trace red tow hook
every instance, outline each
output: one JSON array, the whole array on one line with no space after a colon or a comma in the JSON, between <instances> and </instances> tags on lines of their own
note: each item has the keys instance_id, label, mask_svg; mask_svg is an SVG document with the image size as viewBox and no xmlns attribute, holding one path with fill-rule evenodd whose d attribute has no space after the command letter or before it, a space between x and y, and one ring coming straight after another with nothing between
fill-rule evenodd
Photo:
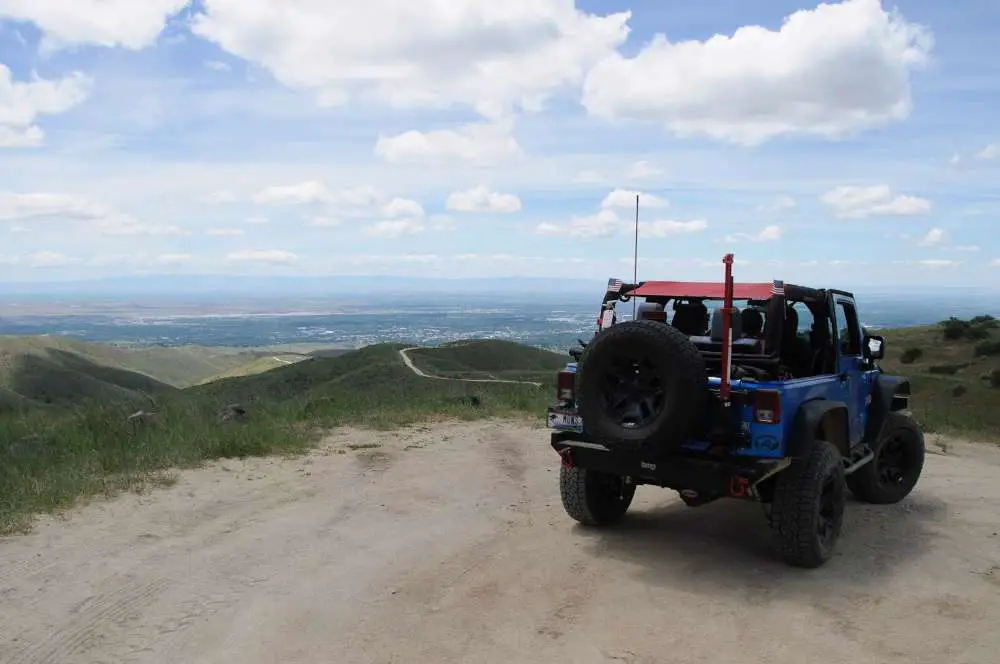
<instances>
[{"instance_id":1,"label":"red tow hook","mask_svg":"<svg viewBox=\"0 0 1000 664\"><path fill-rule=\"evenodd\" d=\"M749 483L747 478L737 475L732 475L730 481L730 496L737 498L743 498L747 496L748 487Z\"/></svg>"},{"instance_id":2,"label":"red tow hook","mask_svg":"<svg viewBox=\"0 0 1000 664\"><path fill-rule=\"evenodd\" d=\"M562 467L567 468L573 468L573 463L571 453L571 448L567 447L559 452L561 459L561 463Z\"/></svg>"}]
</instances>

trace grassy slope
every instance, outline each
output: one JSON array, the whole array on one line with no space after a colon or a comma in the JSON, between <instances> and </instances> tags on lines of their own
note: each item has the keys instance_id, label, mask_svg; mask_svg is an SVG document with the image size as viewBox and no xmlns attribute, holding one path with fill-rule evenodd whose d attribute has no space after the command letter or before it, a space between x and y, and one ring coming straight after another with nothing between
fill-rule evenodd
<instances>
[{"instance_id":1,"label":"grassy slope","mask_svg":"<svg viewBox=\"0 0 1000 664\"><path fill-rule=\"evenodd\" d=\"M944 340L942 325L885 331L887 356L879 363L887 373L901 374L910 378L913 391L911 410L926 431L950 433L996 442L1000 436L1000 389L991 386L989 379L991 372L1000 371L1000 355L976 357L975 347L985 341L1000 341L1000 329L988 330L986 340ZM921 357L907 364L901 361L907 349L921 349ZM935 373L943 371L955 373Z\"/></svg>"},{"instance_id":2,"label":"grassy slope","mask_svg":"<svg viewBox=\"0 0 1000 664\"><path fill-rule=\"evenodd\" d=\"M255 360L267 351L259 350L190 346L174 347L152 346L118 346L86 342L72 338L55 336L0 336L0 383L4 382L2 378L5 367L12 359L27 356L45 356L57 351L74 354L95 364L144 374L164 383L177 387L186 387Z\"/></svg>"},{"instance_id":3,"label":"grassy slope","mask_svg":"<svg viewBox=\"0 0 1000 664\"><path fill-rule=\"evenodd\" d=\"M0 410L28 406L66 406L90 401L127 403L131 406L149 405L152 399L176 391L176 389L147 375L102 362L90 354L77 353L73 343L45 343L37 338L12 339L6 338L0 346Z\"/></svg>"},{"instance_id":4,"label":"grassy slope","mask_svg":"<svg viewBox=\"0 0 1000 664\"><path fill-rule=\"evenodd\" d=\"M348 423L386 429L436 416L464 418L525 414L540 418L553 388L554 374L550 374L545 388L523 385L470 383L428 380L415 375L402 363L397 345L380 345L333 357L315 357L252 376L224 379L182 390L160 400L156 423L134 429L126 425L127 408L111 403L67 411L57 417L34 410L0 416L0 532L18 530L30 522L30 514L68 505L81 496L112 492L139 485L165 468L192 466L206 459L301 450L328 427ZM233 402L246 406L250 418L242 423L219 422L219 409ZM525 349L525 371L537 370L533 349ZM505 371L519 371L511 356L504 360Z\"/></svg>"},{"instance_id":5,"label":"grassy slope","mask_svg":"<svg viewBox=\"0 0 1000 664\"><path fill-rule=\"evenodd\" d=\"M434 348L426 348L410 351L410 358L418 368L430 374L454 378L492 378L508 380L548 381L552 379L552 373L562 368L570 358L566 355L500 340L486 340L471 342L458 342Z\"/></svg>"}]
</instances>

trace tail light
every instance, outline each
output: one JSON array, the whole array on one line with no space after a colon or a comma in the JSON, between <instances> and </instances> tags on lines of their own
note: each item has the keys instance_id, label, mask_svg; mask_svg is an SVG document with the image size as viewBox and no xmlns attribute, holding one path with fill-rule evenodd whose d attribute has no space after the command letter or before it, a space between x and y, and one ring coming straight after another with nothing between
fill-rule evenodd
<instances>
[{"instance_id":1,"label":"tail light","mask_svg":"<svg viewBox=\"0 0 1000 664\"><path fill-rule=\"evenodd\" d=\"M755 392L754 411L754 422L762 424L776 424L780 422L781 416L781 410L780 395L778 391L770 390L759 390Z\"/></svg>"},{"instance_id":2,"label":"tail light","mask_svg":"<svg viewBox=\"0 0 1000 664\"><path fill-rule=\"evenodd\" d=\"M570 371L563 370L558 373L557 380L557 398L562 401L573 401L575 397L575 374Z\"/></svg>"}]
</instances>

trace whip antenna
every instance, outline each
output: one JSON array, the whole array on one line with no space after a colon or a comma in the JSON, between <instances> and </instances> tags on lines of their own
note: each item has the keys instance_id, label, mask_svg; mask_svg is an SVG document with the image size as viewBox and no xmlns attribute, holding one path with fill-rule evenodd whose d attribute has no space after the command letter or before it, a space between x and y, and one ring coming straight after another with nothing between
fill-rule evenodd
<instances>
[{"instance_id":1,"label":"whip antenna","mask_svg":"<svg viewBox=\"0 0 1000 664\"><path fill-rule=\"evenodd\" d=\"M637 278L638 245L639 227L639 196L637 192L636 197L635 222L634 255L633 270L633 286L638 283ZM636 301L633 296L633 321L636 317Z\"/></svg>"}]
</instances>

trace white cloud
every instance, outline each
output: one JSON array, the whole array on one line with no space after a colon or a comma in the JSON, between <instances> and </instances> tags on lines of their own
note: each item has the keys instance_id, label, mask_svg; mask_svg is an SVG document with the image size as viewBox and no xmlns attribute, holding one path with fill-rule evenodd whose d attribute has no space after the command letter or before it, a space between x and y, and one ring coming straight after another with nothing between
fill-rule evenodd
<instances>
[{"instance_id":1,"label":"white cloud","mask_svg":"<svg viewBox=\"0 0 1000 664\"><path fill-rule=\"evenodd\" d=\"M928 231L926 235L918 241L918 244L922 246L932 246L941 244L947 237L947 234L945 230L940 228L933 228Z\"/></svg>"},{"instance_id":2,"label":"white cloud","mask_svg":"<svg viewBox=\"0 0 1000 664\"><path fill-rule=\"evenodd\" d=\"M981 247L976 245L954 245L948 248L952 249L950 250L961 252L972 253L981 251Z\"/></svg>"},{"instance_id":3,"label":"white cloud","mask_svg":"<svg viewBox=\"0 0 1000 664\"><path fill-rule=\"evenodd\" d=\"M795 208L797 204L794 198L786 195L779 196L769 203L761 205L757 208L757 212L768 213L778 213L790 210Z\"/></svg>"},{"instance_id":4,"label":"white cloud","mask_svg":"<svg viewBox=\"0 0 1000 664\"><path fill-rule=\"evenodd\" d=\"M838 217L858 219L874 216L902 216L924 214L931 210L931 202L925 199L907 195L895 195L888 185L876 185L872 186L842 186L826 192L820 197L820 201L833 208Z\"/></svg>"},{"instance_id":5,"label":"white cloud","mask_svg":"<svg viewBox=\"0 0 1000 664\"><path fill-rule=\"evenodd\" d=\"M109 47L118 46L131 49L139 49L152 44L161 32L167 18L179 12L188 4L188 0L74 0L70 3L63 0L0 0L0 18L32 22L45 34L46 48L60 48L80 44L89 44Z\"/></svg>"},{"instance_id":6,"label":"white cloud","mask_svg":"<svg viewBox=\"0 0 1000 664\"><path fill-rule=\"evenodd\" d=\"M231 236L237 236L244 235L244 230L237 228L210 228L205 231L205 235L222 237Z\"/></svg>"},{"instance_id":7,"label":"white cloud","mask_svg":"<svg viewBox=\"0 0 1000 664\"><path fill-rule=\"evenodd\" d=\"M251 200L257 205L303 205L329 202L332 198L332 192L323 184L315 180L311 180L295 184L271 186L264 189L255 194Z\"/></svg>"},{"instance_id":8,"label":"white cloud","mask_svg":"<svg viewBox=\"0 0 1000 664\"><path fill-rule=\"evenodd\" d=\"M396 197L384 204L381 209L382 214L390 218L401 217L423 217L425 212L420 203L414 200Z\"/></svg>"},{"instance_id":9,"label":"white cloud","mask_svg":"<svg viewBox=\"0 0 1000 664\"><path fill-rule=\"evenodd\" d=\"M258 225L267 224L269 221L266 216L258 215L253 215L244 219L244 223L251 225Z\"/></svg>"},{"instance_id":10,"label":"white cloud","mask_svg":"<svg viewBox=\"0 0 1000 664\"><path fill-rule=\"evenodd\" d=\"M994 267L1000 267L1000 258L996 258L998 259L994 259L991 264Z\"/></svg>"},{"instance_id":11,"label":"white cloud","mask_svg":"<svg viewBox=\"0 0 1000 664\"><path fill-rule=\"evenodd\" d=\"M704 41L671 42L659 33L634 58L612 53L589 71L584 84L583 103L591 114L605 118L633 118L660 121L679 136L700 134L744 144L755 144L784 134L809 134L833 138L907 117L911 108L910 71L928 60L934 40L927 29L905 20L899 13L884 11L879 0L846 0L792 13L777 31L754 25L743 26L730 36L716 35Z\"/></svg>"},{"instance_id":12,"label":"white cloud","mask_svg":"<svg viewBox=\"0 0 1000 664\"><path fill-rule=\"evenodd\" d=\"M486 124L469 124L453 129L424 132L412 130L393 136L378 136L374 150L376 155L388 163L447 162L492 163L521 155L522 151L512 132L512 125L508 122Z\"/></svg>"},{"instance_id":13,"label":"white cloud","mask_svg":"<svg viewBox=\"0 0 1000 664\"><path fill-rule=\"evenodd\" d=\"M27 222L32 225L40 223L70 223L82 230L108 235L158 235L171 236L187 235L191 232L175 225L143 223L104 204L76 195L43 192L23 193L0 192L0 220Z\"/></svg>"},{"instance_id":14,"label":"white cloud","mask_svg":"<svg viewBox=\"0 0 1000 664\"><path fill-rule=\"evenodd\" d=\"M218 204L233 203L238 201L239 197L231 191L225 190L217 190L209 193L203 197L203 201L210 204Z\"/></svg>"},{"instance_id":15,"label":"white cloud","mask_svg":"<svg viewBox=\"0 0 1000 664\"><path fill-rule=\"evenodd\" d=\"M49 251L40 251L30 254L25 257L25 262L29 267L36 268L41 268L62 267L76 262L75 260L61 253Z\"/></svg>"},{"instance_id":16,"label":"white cloud","mask_svg":"<svg viewBox=\"0 0 1000 664\"><path fill-rule=\"evenodd\" d=\"M783 233L782 229L776 225L768 225L756 234L750 234L742 232L728 235L723 240L729 242L749 241L752 242L767 242L780 240Z\"/></svg>"},{"instance_id":17,"label":"white cloud","mask_svg":"<svg viewBox=\"0 0 1000 664\"><path fill-rule=\"evenodd\" d=\"M306 226L315 227L335 227L340 225L340 220L336 218L320 215L316 215L305 218L304 222Z\"/></svg>"},{"instance_id":18,"label":"white cloud","mask_svg":"<svg viewBox=\"0 0 1000 664\"><path fill-rule=\"evenodd\" d=\"M140 235L161 236L183 236L190 235L192 231L170 224L149 224L141 223L126 215L117 214L93 222L95 230L105 235L130 236Z\"/></svg>"},{"instance_id":19,"label":"white cloud","mask_svg":"<svg viewBox=\"0 0 1000 664\"><path fill-rule=\"evenodd\" d=\"M926 259L918 261L918 265L931 268L944 268L960 266L963 263L946 259Z\"/></svg>"},{"instance_id":20,"label":"white cloud","mask_svg":"<svg viewBox=\"0 0 1000 664\"><path fill-rule=\"evenodd\" d=\"M669 202L667 199L641 192L629 190L615 189L604 198L601 204L601 208L625 208L634 209L636 204L636 196L639 196L639 201L640 209L647 207L660 208L669 206Z\"/></svg>"},{"instance_id":21,"label":"white cloud","mask_svg":"<svg viewBox=\"0 0 1000 664\"><path fill-rule=\"evenodd\" d=\"M982 149L976 156L981 159L988 160L996 159L1000 154L1000 144L991 144Z\"/></svg>"},{"instance_id":22,"label":"white cloud","mask_svg":"<svg viewBox=\"0 0 1000 664\"><path fill-rule=\"evenodd\" d=\"M232 66L225 62L214 60L206 61L205 64L206 68L214 71L223 72L228 72L232 70Z\"/></svg>"},{"instance_id":23,"label":"white cloud","mask_svg":"<svg viewBox=\"0 0 1000 664\"><path fill-rule=\"evenodd\" d=\"M586 238L596 238L607 237L617 234L634 232L634 221L621 220L613 210L605 209L594 215L574 218L567 224L542 223L536 226L535 233L541 235ZM639 236L659 237L700 232L708 228L708 224L703 220L680 221L670 220L639 221Z\"/></svg>"},{"instance_id":24,"label":"white cloud","mask_svg":"<svg viewBox=\"0 0 1000 664\"><path fill-rule=\"evenodd\" d=\"M423 232L425 227L422 221L418 219L401 219L397 220L386 220L377 222L363 229L364 234L374 237L390 239L401 237L405 235L411 235Z\"/></svg>"},{"instance_id":25,"label":"white cloud","mask_svg":"<svg viewBox=\"0 0 1000 664\"><path fill-rule=\"evenodd\" d=\"M661 237L694 233L702 231L708 228L707 222L703 220L679 221L669 220L654 220L654 221L639 222L639 236L647 235L653 237ZM632 227L626 221L625 227Z\"/></svg>"},{"instance_id":26,"label":"white cloud","mask_svg":"<svg viewBox=\"0 0 1000 664\"><path fill-rule=\"evenodd\" d=\"M484 212L513 213L521 210L521 201L517 195L501 193L492 191L485 185L480 185L465 191L451 193L446 200L446 209L458 212Z\"/></svg>"},{"instance_id":27,"label":"white cloud","mask_svg":"<svg viewBox=\"0 0 1000 664\"><path fill-rule=\"evenodd\" d=\"M193 256L191 254L183 253L170 253L168 254L161 254L154 259L154 263L161 265L176 265L189 263L193 260Z\"/></svg>"},{"instance_id":28,"label":"white cloud","mask_svg":"<svg viewBox=\"0 0 1000 664\"><path fill-rule=\"evenodd\" d=\"M227 260L234 262L243 262L285 264L296 262L299 258L297 254L288 251L280 250L247 250L227 254Z\"/></svg>"},{"instance_id":29,"label":"white cloud","mask_svg":"<svg viewBox=\"0 0 1000 664\"><path fill-rule=\"evenodd\" d=\"M27 82L14 81L11 70L0 63L0 148L33 147L40 145L44 139L44 132L36 123L39 116L65 113L83 102L90 93L91 80L78 72L57 80L46 80L36 77ZM0 0L0 17L2 12L4 0Z\"/></svg>"},{"instance_id":30,"label":"white cloud","mask_svg":"<svg viewBox=\"0 0 1000 664\"><path fill-rule=\"evenodd\" d=\"M588 238L606 237L622 231L622 222L612 210L603 210L597 214L575 218L567 224L540 223L536 228L536 233L540 235L551 235Z\"/></svg>"},{"instance_id":31,"label":"white cloud","mask_svg":"<svg viewBox=\"0 0 1000 664\"><path fill-rule=\"evenodd\" d=\"M629 12L600 16L580 12L568 0L542 0L499 3L480 0L413 0L403 3L392 0L329 3L325 0L204 0L205 10L194 17L191 30L237 56L261 64L286 86L317 91L322 103L341 104L353 97L377 99L397 107L445 108L457 105L473 108L487 117L497 117L515 109L537 110L552 91L580 84L588 68L626 40Z\"/></svg>"},{"instance_id":32,"label":"white cloud","mask_svg":"<svg viewBox=\"0 0 1000 664\"><path fill-rule=\"evenodd\" d=\"M633 163L629 168L625 176L631 180L638 180L654 178L665 173L662 169L644 160L640 160Z\"/></svg>"}]
</instances>

